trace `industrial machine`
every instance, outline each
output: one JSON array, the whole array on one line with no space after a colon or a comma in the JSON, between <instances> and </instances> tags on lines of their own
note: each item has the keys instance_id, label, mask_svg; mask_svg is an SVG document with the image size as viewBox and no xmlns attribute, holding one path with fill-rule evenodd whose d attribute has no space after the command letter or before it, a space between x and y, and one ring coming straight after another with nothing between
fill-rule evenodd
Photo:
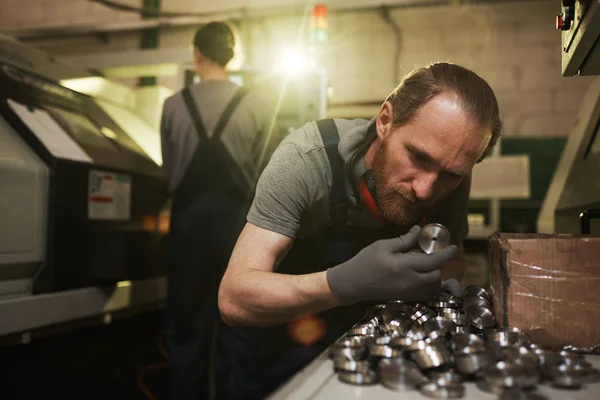
<instances>
[{"instance_id":1,"label":"industrial machine","mask_svg":"<svg viewBox=\"0 0 600 400\"><path fill-rule=\"evenodd\" d=\"M600 209L600 182L597 178L600 172L600 77L589 88L582 102L577 121L570 134L541 210L537 223L539 233L582 233L581 222L585 225L589 222L591 233L600 232L598 222L588 220L595 209Z\"/></svg>"},{"instance_id":2,"label":"industrial machine","mask_svg":"<svg viewBox=\"0 0 600 400\"><path fill-rule=\"evenodd\" d=\"M572 76L577 74L584 75L595 75L600 74L600 0L562 0L561 13L556 19L556 27L561 33L562 63L562 72L563 76Z\"/></svg>"},{"instance_id":3,"label":"industrial machine","mask_svg":"<svg viewBox=\"0 0 600 400\"><path fill-rule=\"evenodd\" d=\"M159 214L167 202L167 189L158 160L148 154L149 145L140 146L133 137L153 130L116 104L100 106L101 101L62 86L57 80L82 75L81 71L74 70L9 38L1 37L0 43L0 183L3 193L0 197L0 336L86 317L96 316L140 304L157 303L164 299L164 246L166 233L158 228ZM121 114L121 122L113 117Z\"/></svg>"}]
</instances>

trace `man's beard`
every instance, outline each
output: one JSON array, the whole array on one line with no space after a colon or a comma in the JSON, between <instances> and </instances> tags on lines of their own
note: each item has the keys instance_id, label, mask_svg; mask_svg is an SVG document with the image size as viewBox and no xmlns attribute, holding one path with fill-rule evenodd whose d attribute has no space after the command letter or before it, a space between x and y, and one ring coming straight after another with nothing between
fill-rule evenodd
<instances>
[{"instance_id":1,"label":"man's beard","mask_svg":"<svg viewBox=\"0 0 600 400\"><path fill-rule=\"evenodd\" d=\"M399 225L414 225L421 221L425 214L425 210L416 197L414 193L408 192L403 187L393 188L385 186L386 178L385 166L387 157L386 150L387 144L384 139L374 155L372 170L375 183L376 200L379 212L386 221Z\"/></svg>"}]
</instances>

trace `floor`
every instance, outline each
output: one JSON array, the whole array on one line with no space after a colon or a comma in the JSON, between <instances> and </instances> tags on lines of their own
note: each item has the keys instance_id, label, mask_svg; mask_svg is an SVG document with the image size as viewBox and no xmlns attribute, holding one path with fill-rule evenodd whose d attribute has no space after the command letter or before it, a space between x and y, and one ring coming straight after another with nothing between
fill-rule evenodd
<instances>
[{"instance_id":1,"label":"floor","mask_svg":"<svg viewBox=\"0 0 600 400\"><path fill-rule=\"evenodd\" d=\"M142 379L154 398L163 400L168 399L169 371L159 347L164 317L162 312L155 312L115 321L112 324L81 328L68 332L33 341L29 344L0 348L0 375L2 379L2 398L20 400L55 398L63 400L104 400L108 399L147 400L151 399L139 388L138 377L141 370L148 370Z\"/></svg>"}]
</instances>

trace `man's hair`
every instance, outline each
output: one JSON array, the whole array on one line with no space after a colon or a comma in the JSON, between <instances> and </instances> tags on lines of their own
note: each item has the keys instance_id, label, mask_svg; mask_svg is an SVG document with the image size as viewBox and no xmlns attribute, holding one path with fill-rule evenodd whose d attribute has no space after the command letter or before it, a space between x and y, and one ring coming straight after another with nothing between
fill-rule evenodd
<instances>
[{"instance_id":1,"label":"man's hair","mask_svg":"<svg viewBox=\"0 0 600 400\"><path fill-rule=\"evenodd\" d=\"M203 55L224 68L234 56L235 37L233 31L227 23L223 22L211 22L198 29L195 35L193 44Z\"/></svg>"},{"instance_id":2,"label":"man's hair","mask_svg":"<svg viewBox=\"0 0 600 400\"><path fill-rule=\"evenodd\" d=\"M479 160L480 161L488 155L500 136L502 128L497 100L493 91L486 81L472 71L458 65L449 63L436 63L416 69L406 75L402 81L386 100L391 103L393 111L393 125L403 125L411 121L415 114L422 106L435 97L444 93L455 94L459 98L459 103L468 116L480 127L490 129L490 140Z\"/></svg>"}]
</instances>

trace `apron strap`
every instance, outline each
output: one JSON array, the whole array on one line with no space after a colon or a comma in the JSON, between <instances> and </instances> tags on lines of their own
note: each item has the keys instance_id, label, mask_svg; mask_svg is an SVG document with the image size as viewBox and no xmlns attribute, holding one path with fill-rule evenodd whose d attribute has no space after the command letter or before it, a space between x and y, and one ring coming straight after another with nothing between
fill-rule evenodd
<instances>
[{"instance_id":1,"label":"apron strap","mask_svg":"<svg viewBox=\"0 0 600 400\"><path fill-rule=\"evenodd\" d=\"M213 132L213 136L209 139L206 129L203 123L198 109L191 93L190 87L188 87L183 90L182 94L188 113L190 116L195 127L197 133L201 141L212 140L219 140L231 117L243 98L248 93L247 89L242 87L237 90L233 97L229 102L220 117Z\"/></svg>"},{"instance_id":2,"label":"apron strap","mask_svg":"<svg viewBox=\"0 0 600 400\"><path fill-rule=\"evenodd\" d=\"M330 216L331 226L340 227L345 226L347 220L348 200L346 190L343 160L341 158L338 151L338 146L340 138L338 130L333 119L324 119L317 122L317 126L323 142L331 169L332 175L332 184L330 200Z\"/></svg>"}]
</instances>

